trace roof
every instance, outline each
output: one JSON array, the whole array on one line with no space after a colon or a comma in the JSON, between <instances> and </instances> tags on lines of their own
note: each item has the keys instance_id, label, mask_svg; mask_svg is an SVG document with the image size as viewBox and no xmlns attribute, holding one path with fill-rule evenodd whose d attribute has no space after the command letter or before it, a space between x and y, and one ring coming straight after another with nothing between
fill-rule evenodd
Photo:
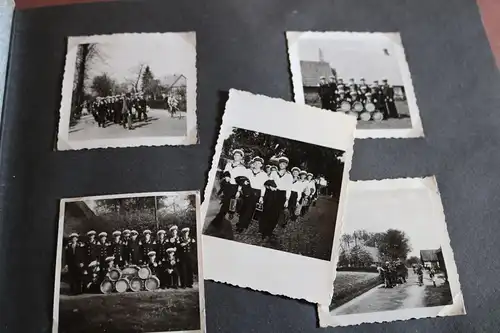
<instances>
[{"instance_id":1,"label":"roof","mask_svg":"<svg viewBox=\"0 0 500 333\"><path fill-rule=\"evenodd\" d=\"M421 250L420 252L421 260L424 261L438 261L438 258L437 253L440 251L438 250Z\"/></svg>"},{"instance_id":2,"label":"roof","mask_svg":"<svg viewBox=\"0 0 500 333\"><path fill-rule=\"evenodd\" d=\"M327 78L332 75L332 70L329 63L320 61L300 61L301 71L302 76L303 86L308 87L314 87L318 86L320 77L323 76Z\"/></svg>"}]
</instances>

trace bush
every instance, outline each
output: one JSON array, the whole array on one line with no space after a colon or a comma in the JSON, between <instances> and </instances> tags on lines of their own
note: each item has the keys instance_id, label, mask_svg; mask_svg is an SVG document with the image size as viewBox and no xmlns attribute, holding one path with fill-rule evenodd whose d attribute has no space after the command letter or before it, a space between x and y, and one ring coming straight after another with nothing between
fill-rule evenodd
<instances>
[{"instance_id":1,"label":"bush","mask_svg":"<svg viewBox=\"0 0 500 333\"><path fill-rule=\"evenodd\" d=\"M361 272L367 272L378 273L378 271L376 267L337 267L336 271L342 271Z\"/></svg>"}]
</instances>

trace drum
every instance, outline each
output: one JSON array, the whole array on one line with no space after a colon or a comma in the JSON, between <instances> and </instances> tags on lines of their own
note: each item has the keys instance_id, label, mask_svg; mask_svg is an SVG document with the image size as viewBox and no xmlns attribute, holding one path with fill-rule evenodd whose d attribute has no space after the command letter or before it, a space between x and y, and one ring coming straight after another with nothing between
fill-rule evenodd
<instances>
[{"instance_id":1,"label":"drum","mask_svg":"<svg viewBox=\"0 0 500 333\"><path fill-rule=\"evenodd\" d=\"M233 198L231 200L230 198L229 208L229 212L231 213L235 213L236 211L237 203L237 199Z\"/></svg>"},{"instance_id":2,"label":"drum","mask_svg":"<svg viewBox=\"0 0 500 333\"><path fill-rule=\"evenodd\" d=\"M355 102L353 105L353 110L357 112L362 112L364 109L363 104L360 102Z\"/></svg>"},{"instance_id":3,"label":"drum","mask_svg":"<svg viewBox=\"0 0 500 333\"><path fill-rule=\"evenodd\" d=\"M346 112L351 110L351 106L349 102L347 101L342 101L340 105L340 109L345 112Z\"/></svg>"},{"instance_id":4,"label":"drum","mask_svg":"<svg viewBox=\"0 0 500 333\"><path fill-rule=\"evenodd\" d=\"M129 280L126 278L121 278L115 282L115 289L118 293L122 293L126 292L129 288Z\"/></svg>"},{"instance_id":5,"label":"drum","mask_svg":"<svg viewBox=\"0 0 500 333\"><path fill-rule=\"evenodd\" d=\"M370 112L374 112L375 110L375 105L373 103L369 102L365 104L365 107L366 111Z\"/></svg>"},{"instance_id":6,"label":"drum","mask_svg":"<svg viewBox=\"0 0 500 333\"><path fill-rule=\"evenodd\" d=\"M360 115L360 119L364 121L368 121L371 120L371 114L368 112L362 112Z\"/></svg>"},{"instance_id":7,"label":"drum","mask_svg":"<svg viewBox=\"0 0 500 333\"><path fill-rule=\"evenodd\" d=\"M151 271L149 267L147 266L146 266L139 268L138 275L138 277L141 279L146 279L150 277L151 275Z\"/></svg>"},{"instance_id":8,"label":"drum","mask_svg":"<svg viewBox=\"0 0 500 333\"><path fill-rule=\"evenodd\" d=\"M358 116L358 112L353 111L349 111L347 114L351 116L357 117L356 118L357 120Z\"/></svg>"},{"instance_id":9,"label":"drum","mask_svg":"<svg viewBox=\"0 0 500 333\"><path fill-rule=\"evenodd\" d=\"M100 286L100 291L104 294L109 294L113 292L114 288L114 282L108 279L104 279L101 283Z\"/></svg>"},{"instance_id":10,"label":"drum","mask_svg":"<svg viewBox=\"0 0 500 333\"><path fill-rule=\"evenodd\" d=\"M377 111L372 114L372 120L377 121L375 122L379 122L383 120L383 114L381 112Z\"/></svg>"},{"instance_id":11,"label":"drum","mask_svg":"<svg viewBox=\"0 0 500 333\"><path fill-rule=\"evenodd\" d=\"M132 278L137 276L139 269L139 267L135 265L132 265L125 268L121 271L121 276L124 277L128 277Z\"/></svg>"},{"instance_id":12,"label":"drum","mask_svg":"<svg viewBox=\"0 0 500 333\"><path fill-rule=\"evenodd\" d=\"M144 289L144 281L138 277L136 277L131 279L129 284L130 290L136 292L140 291Z\"/></svg>"},{"instance_id":13,"label":"drum","mask_svg":"<svg viewBox=\"0 0 500 333\"><path fill-rule=\"evenodd\" d=\"M120 269L116 268L112 268L108 273L109 279L112 281L116 281L121 277L121 273Z\"/></svg>"},{"instance_id":14,"label":"drum","mask_svg":"<svg viewBox=\"0 0 500 333\"><path fill-rule=\"evenodd\" d=\"M257 203L256 207L253 214L252 219L253 222L258 222L263 210L263 204L259 203Z\"/></svg>"},{"instance_id":15,"label":"drum","mask_svg":"<svg viewBox=\"0 0 500 333\"><path fill-rule=\"evenodd\" d=\"M153 291L158 289L160 285L160 281L159 280L156 276L152 276L150 277L144 281L144 286L147 291Z\"/></svg>"}]
</instances>

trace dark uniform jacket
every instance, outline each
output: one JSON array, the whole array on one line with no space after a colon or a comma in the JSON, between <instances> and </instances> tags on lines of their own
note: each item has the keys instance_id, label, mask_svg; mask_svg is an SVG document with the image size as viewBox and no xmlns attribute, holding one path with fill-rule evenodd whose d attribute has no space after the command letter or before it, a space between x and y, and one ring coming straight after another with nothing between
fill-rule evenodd
<instances>
[{"instance_id":1,"label":"dark uniform jacket","mask_svg":"<svg viewBox=\"0 0 500 333\"><path fill-rule=\"evenodd\" d=\"M84 246L82 243L77 242L74 246L70 243L65 246L65 263L68 267L68 270L74 270L79 268L82 263L83 266L85 257L84 255L85 251Z\"/></svg>"},{"instance_id":2,"label":"dark uniform jacket","mask_svg":"<svg viewBox=\"0 0 500 333\"><path fill-rule=\"evenodd\" d=\"M173 238L172 237L168 238L167 243L168 241L168 248L175 248L177 252L179 250L178 248L180 243L178 235L177 237Z\"/></svg>"},{"instance_id":3,"label":"dark uniform jacket","mask_svg":"<svg viewBox=\"0 0 500 333\"><path fill-rule=\"evenodd\" d=\"M147 262L149 257L148 258L148 254L150 251L154 251L156 250L155 247L156 247L153 241L151 239L149 242L143 241L141 243L141 250L143 261Z\"/></svg>"},{"instance_id":4,"label":"dark uniform jacket","mask_svg":"<svg viewBox=\"0 0 500 333\"><path fill-rule=\"evenodd\" d=\"M178 256L180 260L189 259L187 260L191 259L192 253L196 253L196 247L195 240L191 238L187 238L189 239L181 239L179 245Z\"/></svg>"},{"instance_id":5,"label":"dark uniform jacket","mask_svg":"<svg viewBox=\"0 0 500 333\"><path fill-rule=\"evenodd\" d=\"M133 240L129 240L126 246L125 251L125 260L130 264L139 264L142 259L141 246L139 245L141 245L140 241L136 239L135 241Z\"/></svg>"},{"instance_id":6,"label":"dark uniform jacket","mask_svg":"<svg viewBox=\"0 0 500 333\"><path fill-rule=\"evenodd\" d=\"M177 265L178 259L175 258L175 256L168 258L165 259L167 260L163 263L163 267L168 274L170 274L177 270Z\"/></svg>"},{"instance_id":7,"label":"dark uniform jacket","mask_svg":"<svg viewBox=\"0 0 500 333\"><path fill-rule=\"evenodd\" d=\"M104 243L98 242L96 245L96 249L97 259L98 259L101 266L101 267L105 267L104 264L105 264L105 260L108 255L108 249L109 243Z\"/></svg>"},{"instance_id":8,"label":"dark uniform jacket","mask_svg":"<svg viewBox=\"0 0 500 333\"><path fill-rule=\"evenodd\" d=\"M85 250L86 262L87 264L97 259L98 259L97 245L97 241L94 240L93 242L87 241L85 244Z\"/></svg>"},{"instance_id":9,"label":"dark uniform jacket","mask_svg":"<svg viewBox=\"0 0 500 333\"><path fill-rule=\"evenodd\" d=\"M124 250L123 252L124 247L122 243L120 242L117 243L113 241L109 246L108 251L110 252L108 252L110 256L114 256L114 264L119 265L123 262L124 258Z\"/></svg>"},{"instance_id":10,"label":"dark uniform jacket","mask_svg":"<svg viewBox=\"0 0 500 333\"><path fill-rule=\"evenodd\" d=\"M165 240L164 238L163 242L157 241L155 242L156 248L156 258L158 262L158 263L162 263L166 260L167 256L167 249L168 249L170 245L166 238Z\"/></svg>"},{"instance_id":11,"label":"dark uniform jacket","mask_svg":"<svg viewBox=\"0 0 500 333\"><path fill-rule=\"evenodd\" d=\"M159 267L156 261L154 262L148 262L148 267L150 268L152 275L157 276L158 276L159 271Z\"/></svg>"},{"instance_id":12,"label":"dark uniform jacket","mask_svg":"<svg viewBox=\"0 0 500 333\"><path fill-rule=\"evenodd\" d=\"M326 83L320 83L318 92L321 99L325 99L328 98L329 90L329 85Z\"/></svg>"}]
</instances>

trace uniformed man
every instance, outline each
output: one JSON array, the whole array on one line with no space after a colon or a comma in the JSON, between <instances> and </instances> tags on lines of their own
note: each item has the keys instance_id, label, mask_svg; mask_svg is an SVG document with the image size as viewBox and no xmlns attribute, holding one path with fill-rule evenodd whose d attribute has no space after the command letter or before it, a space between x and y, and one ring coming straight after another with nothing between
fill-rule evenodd
<instances>
[{"instance_id":1,"label":"uniformed man","mask_svg":"<svg viewBox=\"0 0 500 333\"><path fill-rule=\"evenodd\" d=\"M190 237L190 228L186 227L181 230L180 244L178 256L179 260L179 265L181 288L193 288L193 268L194 258L196 258L196 240Z\"/></svg>"},{"instance_id":2,"label":"uniformed man","mask_svg":"<svg viewBox=\"0 0 500 333\"><path fill-rule=\"evenodd\" d=\"M353 91L358 91L358 86L355 82L353 78L352 78L350 79L349 80L348 86L351 91L355 90Z\"/></svg>"},{"instance_id":3,"label":"uniformed man","mask_svg":"<svg viewBox=\"0 0 500 333\"><path fill-rule=\"evenodd\" d=\"M361 78L360 81L359 90L360 88L360 93L362 93L363 88L365 91L369 91L370 89L370 88L366 82L367 81L363 78Z\"/></svg>"},{"instance_id":4,"label":"uniformed man","mask_svg":"<svg viewBox=\"0 0 500 333\"><path fill-rule=\"evenodd\" d=\"M107 234L106 232L102 232L98 234L99 240L96 246L97 258L102 269L106 267L106 261L105 261L108 256L108 248L109 244L107 241Z\"/></svg>"},{"instance_id":5,"label":"uniformed man","mask_svg":"<svg viewBox=\"0 0 500 333\"><path fill-rule=\"evenodd\" d=\"M122 235L122 239L121 237L122 244L127 245L129 240L130 240L130 236L131 232L129 229L125 229L124 231L123 229Z\"/></svg>"},{"instance_id":6,"label":"uniformed man","mask_svg":"<svg viewBox=\"0 0 500 333\"><path fill-rule=\"evenodd\" d=\"M78 242L79 236L77 233L71 233L69 236L69 242L65 248L65 265L67 268L70 286L70 289L73 294L79 294L82 292L82 288L84 264L84 245Z\"/></svg>"},{"instance_id":7,"label":"uniformed man","mask_svg":"<svg viewBox=\"0 0 500 333\"><path fill-rule=\"evenodd\" d=\"M330 98L329 93L329 86L324 76L321 76L318 85L318 93L320 98L321 104L321 108L324 109L328 109L330 108L330 104L329 102Z\"/></svg>"},{"instance_id":8,"label":"uniformed man","mask_svg":"<svg viewBox=\"0 0 500 333\"><path fill-rule=\"evenodd\" d=\"M267 205L264 209L262 219L264 220L263 227L264 227L263 234L264 238L269 238L273 237L273 231L278 223L283 226L286 224L285 215L285 211L288 207L289 200L291 193L291 187L293 179L292 175L287 169L290 160L285 156L278 157L278 171L272 173L270 177L276 183L276 191L272 203Z\"/></svg>"},{"instance_id":9,"label":"uniformed man","mask_svg":"<svg viewBox=\"0 0 500 333\"><path fill-rule=\"evenodd\" d=\"M169 232L170 234L168 240L168 248L173 248L177 249L177 248L179 245L178 226L177 225L173 225L169 228Z\"/></svg>"},{"instance_id":10,"label":"uniformed man","mask_svg":"<svg viewBox=\"0 0 500 333\"><path fill-rule=\"evenodd\" d=\"M157 277L158 277L160 269L156 259L156 251L152 250L148 252L146 256L149 259L145 260L145 261L150 269L152 274L153 275ZM161 279L160 282L161 284Z\"/></svg>"},{"instance_id":11,"label":"uniformed man","mask_svg":"<svg viewBox=\"0 0 500 333\"><path fill-rule=\"evenodd\" d=\"M394 95L394 91L393 87L388 84L388 80L384 78L383 82L382 91L384 98L385 103L387 108L388 116L392 118L399 118L399 115L395 104Z\"/></svg>"},{"instance_id":12,"label":"uniformed man","mask_svg":"<svg viewBox=\"0 0 500 333\"><path fill-rule=\"evenodd\" d=\"M296 167L291 168L293 180L291 186L291 193L289 201L289 206L290 220L295 221L299 215L297 212L297 207L300 207L300 202L304 188L304 182L301 180L299 175L302 173L305 174L300 168Z\"/></svg>"},{"instance_id":13,"label":"uniformed man","mask_svg":"<svg viewBox=\"0 0 500 333\"><path fill-rule=\"evenodd\" d=\"M139 122L143 117L145 122L147 120L146 108L147 109L146 101L142 95L141 93L137 98L137 106L138 118Z\"/></svg>"},{"instance_id":14,"label":"uniformed man","mask_svg":"<svg viewBox=\"0 0 500 333\"><path fill-rule=\"evenodd\" d=\"M314 178L314 175L312 173L308 173L307 176L308 196L309 205L308 206L306 210L306 214L310 207L314 199L314 198L316 191L316 183L313 178Z\"/></svg>"},{"instance_id":15,"label":"uniformed man","mask_svg":"<svg viewBox=\"0 0 500 333\"><path fill-rule=\"evenodd\" d=\"M142 257L144 262L148 262L149 257L148 253L155 250L155 245L153 241L151 239L151 230L147 229L143 231L143 235L144 239L141 243L141 249Z\"/></svg>"},{"instance_id":16,"label":"uniformed man","mask_svg":"<svg viewBox=\"0 0 500 333\"><path fill-rule=\"evenodd\" d=\"M236 224L237 232L241 232L246 229L247 229L250 223L257 204L262 205L266 189L265 190L264 184L269 178L267 174L262 169L264 161L262 157L256 155L251 162L251 168L247 170L247 177L249 181L249 189L248 194L244 196L238 223Z\"/></svg>"},{"instance_id":17,"label":"uniformed man","mask_svg":"<svg viewBox=\"0 0 500 333\"><path fill-rule=\"evenodd\" d=\"M135 230L131 230L130 235L131 233L131 238L128 242L126 254L126 259L127 263L134 265L138 265L140 264L142 260L141 255L141 243L138 239L138 232Z\"/></svg>"},{"instance_id":18,"label":"uniformed man","mask_svg":"<svg viewBox=\"0 0 500 333\"><path fill-rule=\"evenodd\" d=\"M165 230L159 230L157 233L157 238L155 242L156 259L160 268L159 274L160 284L160 288L166 288L166 280L164 264L167 259L167 250L170 244L165 238Z\"/></svg>"},{"instance_id":19,"label":"uniformed man","mask_svg":"<svg viewBox=\"0 0 500 333\"><path fill-rule=\"evenodd\" d=\"M125 266L129 264L129 259L128 261L129 255L128 250L128 246L130 239L130 230L128 229L124 229L126 230L123 230L120 241L122 245L123 255L123 263L121 263Z\"/></svg>"},{"instance_id":20,"label":"uniformed man","mask_svg":"<svg viewBox=\"0 0 500 333\"><path fill-rule=\"evenodd\" d=\"M122 267L123 265L124 260L123 245L121 241L121 235L122 233L118 230L117 230L112 233L113 239L113 240L109 246L108 251L109 256L114 256L114 264L118 267Z\"/></svg>"},{"instance_id":21,"label":"uniformed man","mask_svg":"<svg viewBox=\"0 0 500 333\"><path fill-rule=\"evenodd\" d=\"M107 107L105 102L106 101L101 99L99 102L97 109L98 125L100 127L104 128L106 124Z\"/></svg>"},{"instance_id":22,"label":"uniformed man","mask_svg":"<svg viewBox=\"0 0 500 333\"><path fill-rule=\"evenodd\" d=\"M173 248L169 248L167 251L167 257L162 269L164 269L165 275L165 284L166 288L172 288L177 289L179 285L179 275L178 266L179 260L175 256L177 249Z\"/></svg>"},{"instance_id":23,"label":"uniformed man","mask_svg":"<svg viewBox=\"0 0 500 333\"><path fill-rule=\"evenodd\" d=\"M91 230L86 233L87 237L87 240L85 244L85 254L86 258L85 263L87 265L91 262L97 259L98 256L97 251L97 242L95 238L96 234L95 230Z\"/></svg>"},{"instance_id":24,"label":"uniformed man","mask_svg":"<svg viewBox=\"0 0 500 333\"><path fill-rule=\"evenodd\" d=\"M123 97L122 104L122 108L121 112L122 118L122 122L123 128L128 128L130 131L132 128L132 107L130 99L130 94L128 93Z\"/></svg>"},{"instance_id":25,"label":"uniformed man","mask_svg":"<svg viewBox=\"0 0 500 333\"><path fill-rule=\"evenodd\" d=\"M336 106L337 88L337 84L335 76L333 76L333 75L329 77L328 84L328 92L329 100L328 102L329 106L329 110L334 111L336 111Z\"/></svg>"},{"instance_id":26,"label":"uniformed man","mask_svg":"<svg viewBox=\"0 0 500 333\"><path fill-rule=\"evenodd\" d=\"M235 181L236 177L242 176L246 176L247 172L247 168L243 165L243 161L244 153L242 149L235 149L232 151L233 161L227 163L224 169L224 172L229 172L230 176L224 180L228 183L225 185L222 203L221 207L220 212L223 213L229 212L230 207L230 203L232 199L238 199L238 186Z\"/></svg>"}]
</instances>

